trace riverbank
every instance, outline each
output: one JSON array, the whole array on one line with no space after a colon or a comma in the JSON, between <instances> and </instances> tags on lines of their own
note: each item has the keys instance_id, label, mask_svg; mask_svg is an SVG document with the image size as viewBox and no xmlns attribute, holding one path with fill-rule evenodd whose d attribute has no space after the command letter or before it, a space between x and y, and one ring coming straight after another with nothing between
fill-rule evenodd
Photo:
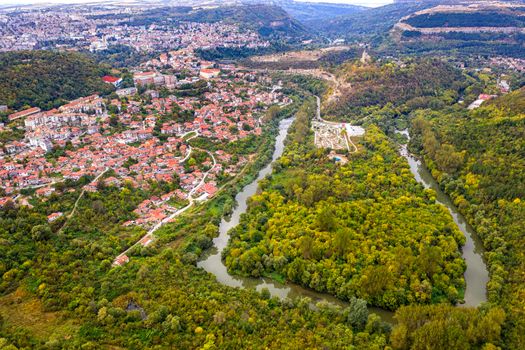
<instances>
[{"instance_id":1,"label":"riverbank","mask_svg":"<svg viewBox=\"0 0 525 350\"><path fill-rule=\"evenodd\" d=\"M272 163L260 170L256 179L244 187L242 191L237 194L235 198L237 205L229 217L230 218L222 218L219 228L219 236L213 240L213 247L197 262L197 266L202 268L215 276L218 282L231 287L253 289L260 292L264 289L268 290L271 296L284 300L288 298L293 300L306 297L311 299L311 306L314 307L317 303L322 302L343 308L348 306L348 303L328 294L320 293L300 286L292 283L280 283L272 279L266 278L254 278L235 275L230 275L222 259L222 253L229 241L229 230L238 225L242 214L246 212L248 199L255 194L258 188L258 182L266 177L272 170ZM294 118L289 118L281 121L279 125L279 133L276 138L275 149L272 158L272 162L278 159L284 151L284 142ZM379 308L369 307L369 312L378 314L383 320L388 322L393 323L393 312Z\"/></svg>"},{"instance_id":2,"label":"riverbank","mask_svg":"<svg viewBox=\"0 0 525 350\"><path fill-rule=\"evenodd\" d=\"M258 188L258 182L271 173L272 169L270 163L260 171L257 178L243 188L235 197L236 206L229 219L222 218L219 228L219 236L214 239L212 249L206 253L196 265L215 275L218 282L233 287L260 290L267 289L271 295L283 300L287 298L294 299L307 297L312 300L311 304L314 308L318 301L345 308L349 304L328 294L316 292L293 283L281 283L269 278L255 278L229 274L227 268L222 259L222 253L228 244L230 238L228 231L238 225L242 214L246 212L248 199L256 193ZM447 207L460 231L467 236L467 242L462 252L470 266L464 276L470 286L466 289L464 298L466 306L477 306L486 299L483 287L488 277L478 251L479 246L473 241L471 229L443 193L436 191L438 195L438 203ZM425 175L431 176L425 170L421 163L406 152L406 148L401 147L401 155L408 161L412 174L418 182L426 188L432 188L438 186ZM274 154L272 156L272 161L278 159L284 151L284 142L293 118L282 120L279 126L279 134L276 138ZM370 307L369 311L380 315L384 320L392 323L394 313L380 308Z\"/></svg>"},{"instance_id":3,"label":"riverbank","mask_svg":"<svg viewBox=\"0 0 525 350\"><path fill-rule=\"evenodd\" d=\"M428 189L432 189L436 194L436 201L447 208L460 231L464 234L466 241L462 249L462 255L467 264L467 268L464 275L466 284L464 295L464 306L468 306L477 307L482 303L487 301L487 284L489 280L489 273L485 262L483 258L484 249L480 238L473 228L459 211L452 201L449 196L442 191L437 182L423 163L409 152L406 143L400 146L400 153L408 162L412 173L418 182ZM405 136L410 140L410 136L406 130L396 132Z\"/></svg>"}]
</instances>

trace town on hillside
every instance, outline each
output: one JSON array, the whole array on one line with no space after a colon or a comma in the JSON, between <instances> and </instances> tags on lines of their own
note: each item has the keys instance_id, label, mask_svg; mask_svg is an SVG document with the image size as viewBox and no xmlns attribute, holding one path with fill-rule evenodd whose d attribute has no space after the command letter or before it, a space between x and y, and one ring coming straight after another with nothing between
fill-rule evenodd
<instances>
[{"instance_id":1,"label":"town on hillside","mask_svg":"<svg viewBox=\"0 0 525 350\"><path fill-rule=\"evenodd\" d=\"M176 48L209 49L218 47L231 48L263 48L271 44L254 31L241 28L236 24L225 23L221 21L214 23L205 23L195 22L187 19L175 22L160 22L150 23L146 20L133 20L134 16L140 17L144 12L143 7L124 6L120 7L103 6L92 8L70 6L56 7L43 9L38 7L21 9L15 8L0 9L0 52L41 49L45 48L87 50L98 52L109 50L113 46L125 46L138 51L151 52Z\"/></svg>"},{"instance_id":2,"label":"town on hillside","mask_svg":"<svg viewBox=\"0 0 525 350\"><path fill-rule=\"evenodd\" d=\"M92 95L79 98L52 110L31 107L9 115L6 128L21 131L21 137L5 144L0 153L0 206L18 202L30 205L32 200L43 200L57 192L57 183L90 179L82 188L82 192L97 192L101 186L131 186L148 190L152 183L160 182L169 184L169 190L160 196L155 196L143 201L134 211L135 217L123 225L137 225L149 230L164 221L193 200L203 201L215 195L222 184L237 175L256 154L236 154L222 146L238 142L249 142L262 134L263 116L270 105L286 106L292 102L271 79L259 73L240 69L230 64L220 64L199 59L191 48L166 52L134 69L132 86L123 86L122 77L108 75L101 78L105 83L114 85L116 90L109 96ZM216 146L212 149L192 147L190 141L196 138L208 139ZM51 223L65 214L55 211L47 217Z\"/></svg>"}]
</instances>

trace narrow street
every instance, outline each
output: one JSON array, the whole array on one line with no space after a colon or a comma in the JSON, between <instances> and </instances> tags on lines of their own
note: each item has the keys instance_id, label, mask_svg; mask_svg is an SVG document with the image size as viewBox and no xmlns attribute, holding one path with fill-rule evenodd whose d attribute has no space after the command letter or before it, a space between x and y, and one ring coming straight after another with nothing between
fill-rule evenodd
<instances>
[{"instance_id":1,"label":"narrow street","mask_svg":"<svg viewBox=\"0 0 525 350\"><path fill-rule=\"evenodd\" d=\"M189 204L173 213L159 222L153 227L143 236L136 242L119 255L114 259L113 266L119 265L118 262L123 260L131 250L140 244L147 245L143 242L151 242L154 238L154 233L164 225L188 210L188 209L192 207L195 201L193 197L194 193L204 184L206 179L217 163L216 159L212 153L206 150L202 149L197 149L205 152L209 154L213 161L213 165L203 176L199 183L192 188L189 192L187 197ZM189 150L187 154L181 161L182 162L186 161L190 157L192 150L191 146L189 146ZM198 136L198 131L191 131L196 134L185 141L188 141ZM183 137L188 134L192 132L187 132Z\"/></svg>"}]
</instances>

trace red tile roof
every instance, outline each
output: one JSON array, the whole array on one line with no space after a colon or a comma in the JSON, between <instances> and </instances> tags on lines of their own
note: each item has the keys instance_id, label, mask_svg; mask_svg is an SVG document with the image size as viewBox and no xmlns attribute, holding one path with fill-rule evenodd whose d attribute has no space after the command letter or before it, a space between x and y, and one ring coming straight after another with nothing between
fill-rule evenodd
<instances>
[{"instance_id":1,"label":"red tile roof","mask_svg":"<svg viewBox=\"0 0 525 350\"><path fill-rule=\"evenodd\" d=\"M102 80L107 83L114 83L120 80L120 78L111 76L106 76L102 77Z\"/></svg>"},{"instance_id":2,"label":"red tile roof","mask_svg":"<svg viewBox=\"0 0 525 350\"><path fill-rule=\"evenodd\" d=\"M40 108L36 107L35 107L28 109L15 113L9 115L8 117L10 121L23 117L31 115L37 113L41 111Z\"/></svg>"}]
</instances>

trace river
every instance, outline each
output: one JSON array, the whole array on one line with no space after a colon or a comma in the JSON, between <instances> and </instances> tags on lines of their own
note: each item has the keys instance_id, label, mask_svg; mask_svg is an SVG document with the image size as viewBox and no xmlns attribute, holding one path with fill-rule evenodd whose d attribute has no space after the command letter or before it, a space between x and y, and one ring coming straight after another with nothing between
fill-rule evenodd
<instances>
[{"instance_id":1,"label":"river","mask_svg":"<svg viewBox=\"0 0 525 350\"><path fill-rule=\"evenodd\" d=\"M407 159L412 173L418 182L422 184L425 188L430 188L436 192L436 201L447 208L460 231L464 234L466 240L465 244L462 248L462 254L467 266L464 276L466 283L466 288L464 297L465 303L462 305L476 307L487 300L486 286L489 279L489 274L483 256L484 249L480 238L472 227L458 210L448 195L443 192L424 164L409 152L406 145L401 145L400 154ZM408 130L396 131L410 139Z\"/></svg>"},{"instance_id":2,"label":"river","mask_svg":"<svg viewBox=\"0 0 525 350\"><path fill-rule=\"evenodd\" d=\"M229 230L239 224L240 216L247 211L247 200L257 192L258 182L271 173L273 165L269 164L260 170L256 179L245 187L235 197L236 206L229 219L222 218L219 228L219 236L213 240L213 246L196 265L215 275L218 282L231 287L254 289L258 291L267 288L272 296L282 299L288 298L293 299L304 297L311 298L313 307L318 302L324 301L330 304L344 307L349 304L328 294L319 293L292 283L283 284L268 278L256 278L236 276L229 274L222 260L222 253L229 241ZM476 306L486 300L485 286L488 279L488 274L484 263L481 257L481 245L474 232L444 193L440 190L436 183L418 160L407 152L406 146L402 146L401 153L408 161L416 180L428 188L432 188L436 191L438 200L449 209L457 225L467 238L467 242L463 249L463 253L468 265L465 277L467 284L465 295L465 305ZM275 149L272 158L272 163L280 157L284 150L284 142L293 118L289 118L281 121L279 125L279 132L276 138ZM393 323L393 312L375 307L369 307L369 311L378 314L385 321Z\"/></svg>"},{"instance_id":3,"label":"river","mask_svg":"<svg viewBox=\"0 0 525 350\"><path fill-rule=\"evenodd\" d=\"M323 293L319 293L292 283L283 284L268 278L256 278L236 276L229 274L222 260L221 253L228 244L229 238L228 231L232 228L239 224L241 214L245 213L247 209L247 200L256 193L258 186L258 182L271 173L273 165L269 164L260 170L256 179L251 183L245 186L242 191L235 196L236 206L232 214L229 219L222 218L219 228L219 236L213 240L213 246L196 265L215 275L217 281L227 286L254 289L260 292L263 288L267 288L272 296L277 297L281 300L287 298L293 299L307 297L312 300L311 306L323 301L333 305L344 307L349 304L333 296ZM279 133L276 138L275 149L272 158L272 163L280 157L284 150L284 141L286 137L293 118L289 118L281 121L279 125ZM383 320L393 323L393 312L375 307L369 307L369 311L378 314Z\"/></svg>"}]
</instances>

